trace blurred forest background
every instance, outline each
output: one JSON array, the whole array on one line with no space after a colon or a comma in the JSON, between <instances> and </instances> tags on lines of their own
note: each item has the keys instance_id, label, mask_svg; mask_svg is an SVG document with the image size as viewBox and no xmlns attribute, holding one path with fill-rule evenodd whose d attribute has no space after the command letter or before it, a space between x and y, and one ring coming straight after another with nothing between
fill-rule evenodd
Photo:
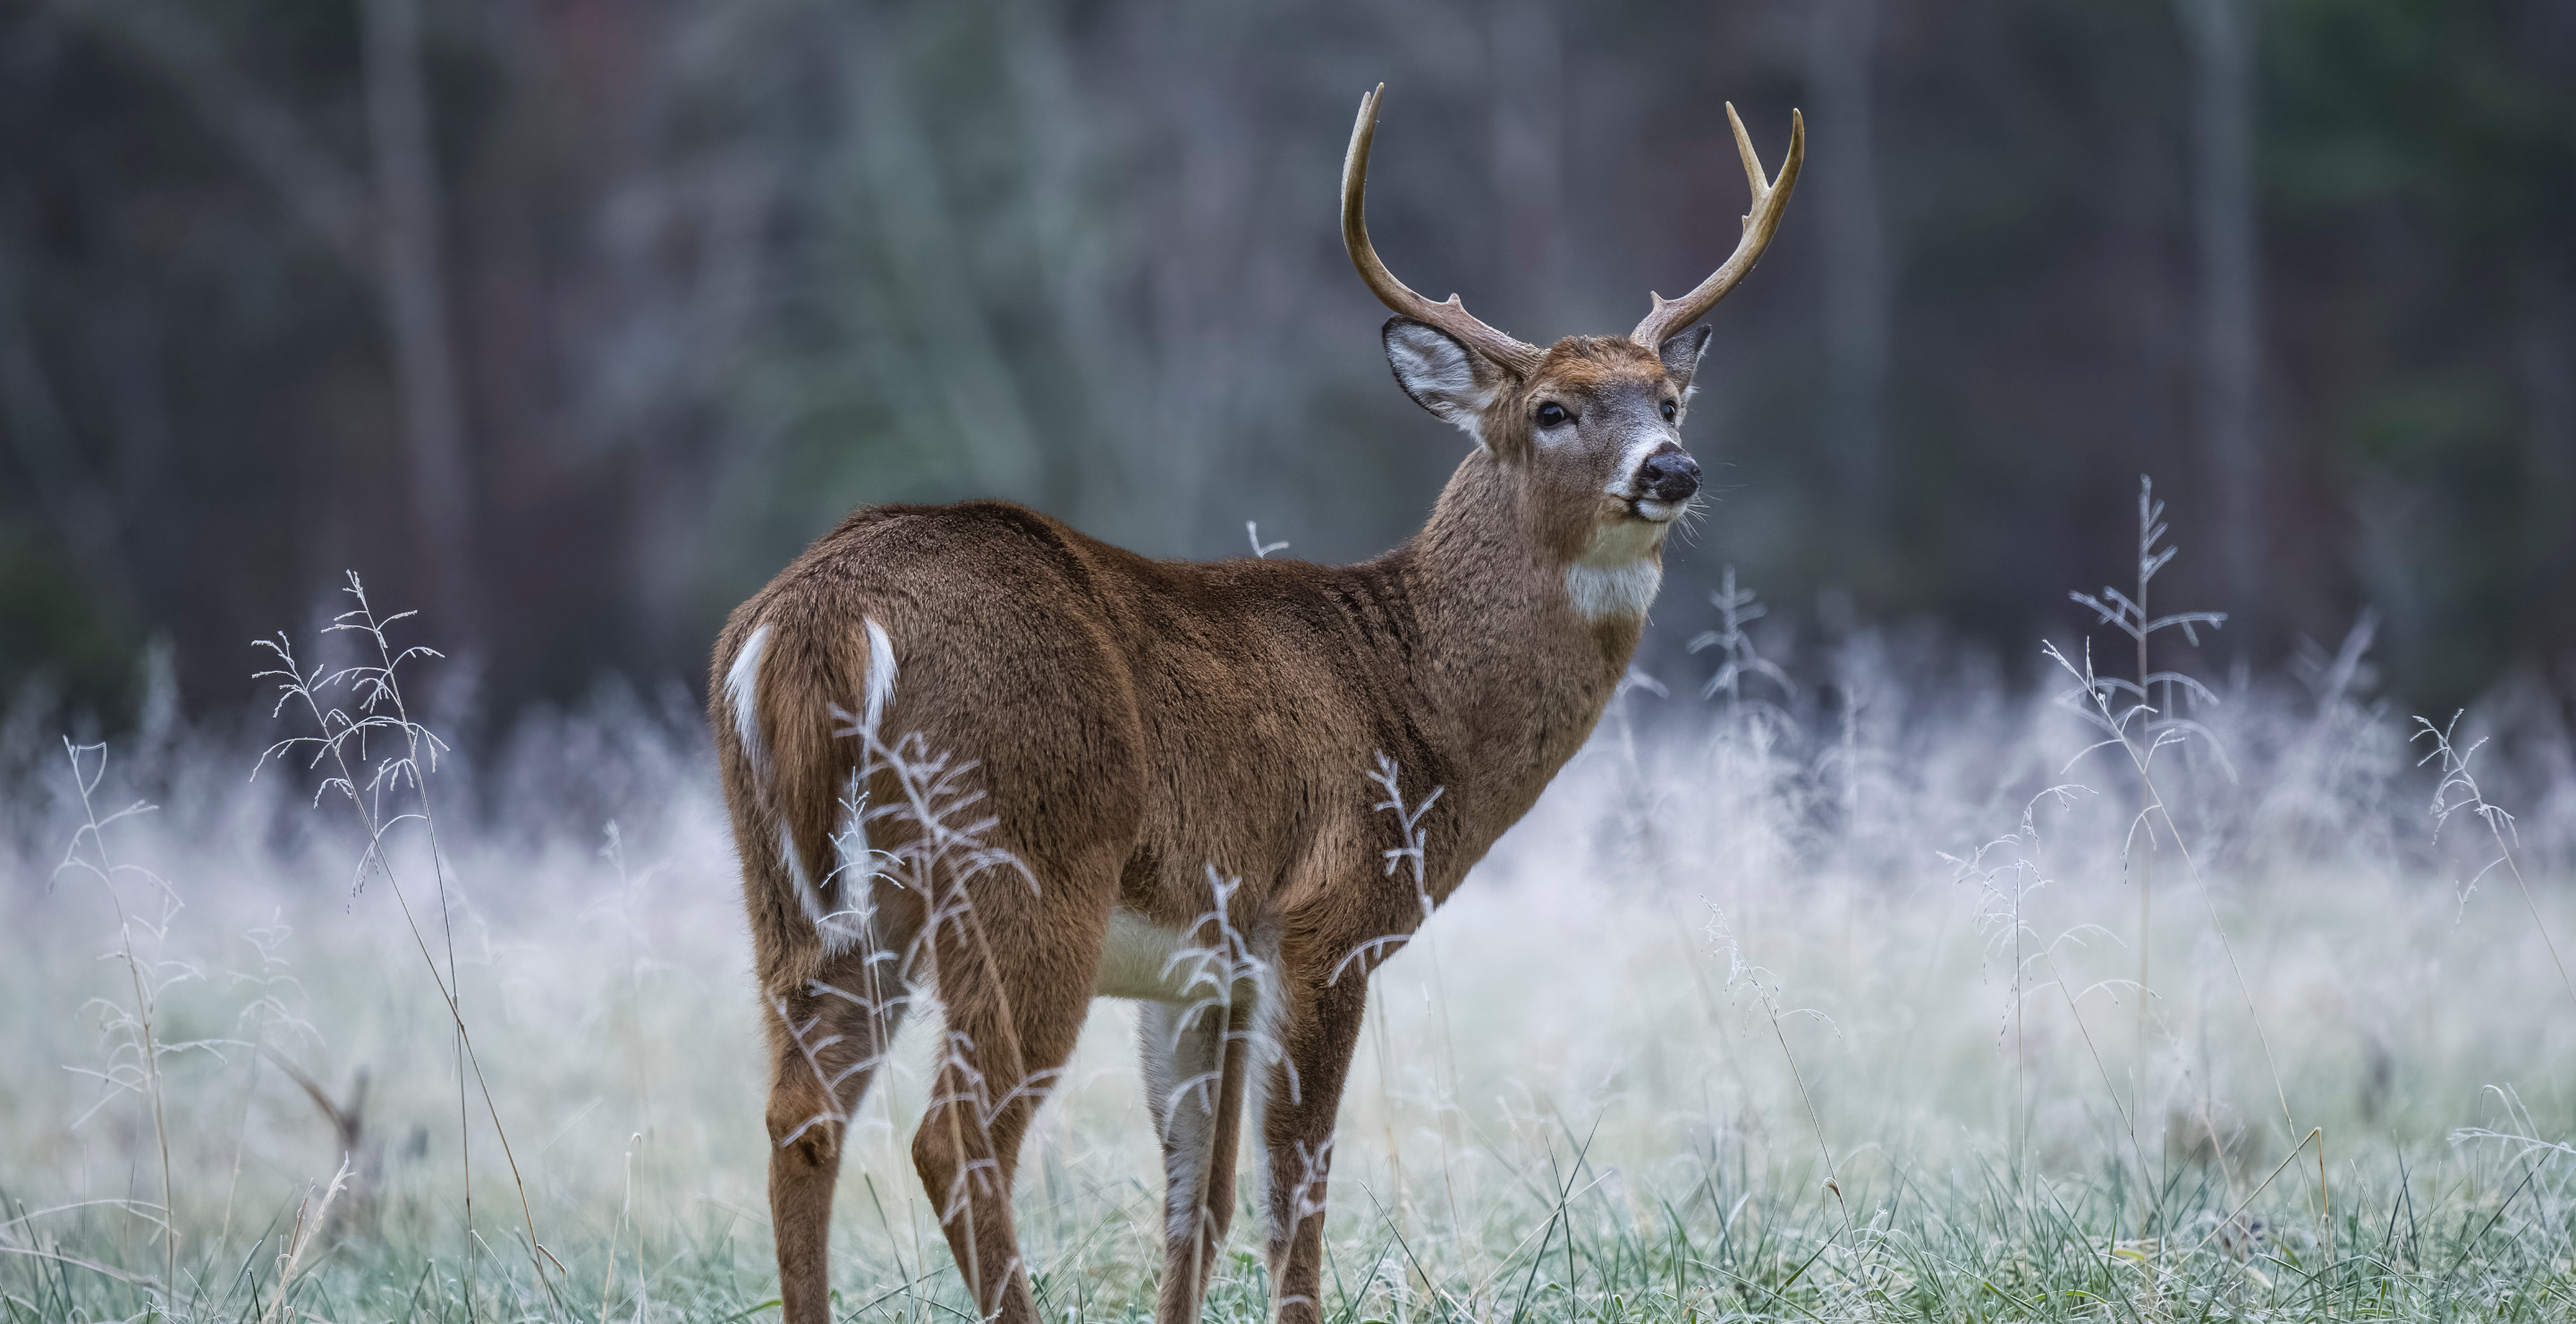
<instances>
[{"instance_id":1,"label":"blurred forest background","mask_svg":"<svg viewBox=\"0 0 2576 1324\"><path fill-rule=\"evenodd\" d=\"M605 672L695 684L720 615L854 504L1010 496L1151 555L1242 555L1245 520L1314 560L1373 555L1415 528L1461 444L1396 391L1334 225L1338 165L1360 93L1390 84L1371 203L1379 249L1407 281L1529 339L1619 331L1726 255L1747 201L1721 108L1731 98L1775 164L1795 105L1809 120L1810 166L1762 271L1721 308L1690 438L1719 499L1703 532L1673 555L1656 648L1696 630L1723 563L1807 619L1928 620L2021 658L2035 633L2081 622L2065 591L2129 578L2137 474L2153 472L2185 549L2159 599L2238 612L2213 660L2263 665L2376 609L2389 682L2426 712L2576 657L2576 6L2561 0L1809 0L1805 3L1086 3L601 0L0 0L0 697L34 690L120 726L137 700L137 660L163 640L190 710L233 710L253 695L251 637L307 620L349 566L382 603L427 608L426 637L478 659L488 711L577 696Z\"/></svg>"}]
</instances>

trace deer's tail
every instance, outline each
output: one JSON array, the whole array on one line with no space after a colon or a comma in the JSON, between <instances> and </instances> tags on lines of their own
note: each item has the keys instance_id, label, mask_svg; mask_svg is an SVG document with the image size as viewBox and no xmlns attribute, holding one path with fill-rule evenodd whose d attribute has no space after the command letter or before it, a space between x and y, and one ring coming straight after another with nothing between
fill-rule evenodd
<instances>
[{"instance_id":1,"label":"deer's tail","mask_svg":"<svg viewBox=\"0 0 2576 1324\"><path fill-rule=\"evenodd\" d=\"M863 616L857 633L818 624L763 622L746 636L724 673L719 741L739 748L742 785L730 788L737 800L737 844L746 857L747 877L787 892L774 907L787 946L828 958L853 945L864 932L870 868L862 801L866 771L894 693L897 669L891 638L874 616Z\"/></svg>"}]
</instances>

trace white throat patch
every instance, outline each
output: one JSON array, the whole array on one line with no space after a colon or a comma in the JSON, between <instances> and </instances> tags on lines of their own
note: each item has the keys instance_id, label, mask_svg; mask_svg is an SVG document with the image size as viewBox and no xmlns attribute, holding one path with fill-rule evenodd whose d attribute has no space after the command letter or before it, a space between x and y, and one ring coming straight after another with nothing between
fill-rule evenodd
<instances>
[{"instance_id":1,"label":"white throat patch","mask_svg":"<svg viewBox=\"0 0 2576 1324\"><path fill-rule=\"evenodd\" d=\"M1627 520L1598 530L1590 547L1567 571L1567 592L1578 615L1588 622L1644 615L1660 588L1661 568L1657 552L1666 526Z\"/></svg>"},{"instance_id":2,"label":"white throat patch","mask_svg":"<svg viewBox=\"0 0 2576 1324\"><path fill-rule=\"evenodd\" d=\"M1640 560L1617 568L1599 568L1578 564L1568 568L1567 587L1577 613L1588 622L1644 615L1660 588L1661 566L1652 560Z\"/></svg>"}]
</instances>

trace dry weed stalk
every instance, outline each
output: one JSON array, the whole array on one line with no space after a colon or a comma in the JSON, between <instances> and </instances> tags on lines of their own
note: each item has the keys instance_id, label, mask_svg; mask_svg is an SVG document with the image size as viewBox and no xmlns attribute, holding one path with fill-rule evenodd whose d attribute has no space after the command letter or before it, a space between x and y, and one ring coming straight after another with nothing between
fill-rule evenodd
<instances>
[{"instance_id":1,"label":"dry weed stalk","mask_svg":"<svg viewBox=\"0 0 2576 1324\"><path fill-rule=\"evenodd\" d=\"M147 961L137 952L136 929L143 928L158 949L166 943L168 927L181 902L166 880L142 866L117 863L108 851L104 831L109 825L152 810L141 800L101 816L94 796L106 774L107 745L78 745L66 737L63 742L83 817L52 880L68 873L89 877L107 897L117 922L118 949L109 956L122 964L134 1000L130 1007L99 998L89 1004L103 1010L111 1044L105 1071L83 1071L109 1088L91 1114L120 1092L140 1092L149 1106L158 1156L162 1198L157 1217L164 1248L163 1300L165 1309L175 1308L177 1230L161 1061L164 1053L203 1045L159 1043L155 1022L158 994L170 984L196 975L191 967L161 959ZM127 877L140 879L162 903L159 919L147 919L129 911L117 883ZM83 757L95 753L96 765L84 770Z\"/></svg>"},{"instance_id":2,"label":"dry weed stalk","mask_svg":"<svg viewBox=\"0 0 2576 1324\"><path fill-rule=\"evenodd\" d=\"M2107 584L2099 595L2073 591L2070 599L2095 611L2100 621L2131 637L2135 648L2136 680L2096 677L2106 694L2115 689L2134 695L2134 706L2123 712L2112 733L2126 742L2128 721L2139 718L2140 733L2157 745L2181 743L2189 734L2201 735L2224 763L2224 751L2203 726L2180 716L2179 692L2213 705L2217 697L2187 672L2152 670L2150 644L2157 633L2178 629L2197 647L2199 626L2222 627L2225 613L2183 612L2157 617L2149 614L2151 581L2179 553L2179 546L2158 547L2168 527L2163 520L2165 504L2153 497L2151 476L2140 475L2134 598ZM2132 1121L2139 1115L2138 1082L2148 1051L2150 1012L2154 835L2143 809L2136 823L2146 827L2142 847L2135 851L2140 901L2135 1053L2128 1112ZM2164 702L2153 706L2152 691L2162 685Z\"/></svg>"},{"instance_id":3,"label":"dry weed stalk","mask_svg":"<svg viewBox=\"0 0 2576 1324\"><path fill-rule=\"evenodd\" d=\"M2462 714L2456 711L2450 724L2438 728L2421 716L2415 718L2419 728L2411 740L2431 739L2434 745L2417 766L2439 759L2441 776L2431 802L2436 837L2453 816L2465 810L2481 820L2488 828L2499 854L2465 884L2461 895L2474 890L2478 880L2501 864L2515 882L2535 927L2572 1001L2576 1001L2576 980L2572 980L2514 854L2518 836L2513 815L2486 800L2469 765L2477 752L2488 742L2482 737L2463 750L2454 745L2452 735Z\"/></svg>"},{"instance_id":4,"label":"dry weed stalk","mask_svg":"<svg viewBox=\"0 0 2576 1324\"><path fill-rule=\"evenodd\" d=\"M1714 947L1725 952L1730 966L1724 989L1730 994L1749 989L1755 1004L1762 1010L1798 1089L1828 1175L1823 1188L1832 1195L1840 1208L1846 1232L1854 1234L1856 1245L1858 1233L1839 1183L1838 1168L1808 1085L1785 1035L1783 1019L1805 1016L1840 1031L1830 1016L1813 1008L1782 1009L1778 995L1782 984L1775 973L1746 961L1738 938L1729 930L1724 913L1702 897L1712 916L1705 930Z\"/></svg>"},{"instance_id":5,"label":"dry weed stalk","mask_svg":"<svg viewBox=\"0 0 2576 1324\"><path fill-rule=\"evenodd\" d=\"M2166 831L2209 912L2211 925L2239 985L2276 1091L2276 1096L2293 1135L2299 1130L2286 1099L2286 1090L2254 997L2205 878L2172 815L2169 804L2156 782L2151 763L2158 750L2183 743L2180 729L2137 723L2139 718L2153 713L2143 702L2120 711L2113 708L2110 695L2121 682L2101 679L2093 672L2089 644L2080 668L2052 643L2043 646L2043 653L2078 681L2081 688L2070 693L2070 707L2109 735L2075 755L2079 759L2096 749L2118 746L2128 757L2146 799L2133 823L2151 834L2155 817L2163 819Z\"/></svg>"},{"instance_id":6,"label":"dry weed stalk","mask_svg":"<svg viewBox=\"0 0 2576 1324\"><path fill-rule=\"evenodd\" d=\"M351 571L344 590L358 605L335 616L323 634L358 634L373 660L334 669L299 665L287 636L253 641L273 655L276 664L253 677L276 681L279 693L271 718L300 702L319 734L281 739L263 752L254 770L293 751L309 749L308 770L329 762L333 772L315 787L314 802L333 792L347 801L368 842L355 869L353 888L361 887L371 870L386 879L438 992L456 1036L460 1062L458 1094L464 1213L469 1262L479 1238L474 1232L465 1076L470 1072L481 1093L522 1206L532 1264L539 1282L554 1290L544 1265L553 1258L538 1235L524 1181L461 1010L445 860L431 807L428 780L447 745L410 714L397 674L404 662L444 656L424 645L393 649L386 629L418 613L409 610L380 618L373 610L358 575ZM448 962L443 973L395 870L386 834L406 821L418 821L427 837ZM326 704L323 693L336 686L350 690L355 712ZM380 734L391 739L399 752L369 759L367 740ZM417 808L395 808L386 797L409 789Z\"/></svg>"},{"instance_id":7,"label":"dry weed stalk","mask_svg":"<svg viewBox=\"0 0 2576 1324\"><path fill-rule=\"evenodd\" d=\"M286 1249L278 1256L278 1281L275 1295L261 1317L262 1324L292 1318L286 1314L290 1291L312 1245L321 1238L320 1233L335 1201L346 1186L351 1172L349 1159L345 1157L321 1195L317 1207L309 1190L299 1204Z\"/></svg>"}]
</instances>

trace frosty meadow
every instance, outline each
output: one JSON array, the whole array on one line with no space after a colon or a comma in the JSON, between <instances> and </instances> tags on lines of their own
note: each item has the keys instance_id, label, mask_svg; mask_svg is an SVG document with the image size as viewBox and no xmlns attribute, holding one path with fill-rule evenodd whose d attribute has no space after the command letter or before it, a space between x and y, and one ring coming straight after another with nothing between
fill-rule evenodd
<instances>
[{"instance_id":1,"label":"frosty meadow","mask_svg":"<svg viewBox=\"0 0 2576 1324\"><path fill-rule=\"evenodd\" d=\"M1327 1319L2552 1319L2570 1293L2569 1094L2576 1016L2553 952L2576 921L2576 748L2545 691L2503 691L2460 723L2452 760L2372 696L2366 627L2290 675L2211 683L2190 744L2094 744L2090 694L1913 633L1788 627L1733 584L1712 605L1666 603L1667 620L1700 624L1701 668L1630 677L1594 738L1436 918L1376 972L1336 1134L1337 1206L1322 1232ZM394 719L337 759L248 768L275 737L313 729L292 707L275 724L153 722L112 751L66 748L18 702L0 733L10 803L5 1106L0 1108L0 1307L17 1319L755 1319L777 1307L763 1186L761 1034L725 816L693 697L607 689L578 711L534 715L488 745L441 751L417 713L440 710L441 663L406 651L412 622L307 640L324 715ZM1028 1134L1016 1221L1047 1318L1140 1319L1155 1310L1166 1234L1161 1157L1134 1066L1139 1003L1101 1000ZM840 1318L953 1321L968 1305L908 1151L945 1052L932 1008L912 1017L846 1132L832 1287ZM1258 1249L1235 1239L1205 1282L1212 1318L1265 1318L1272 1286ZM2159 800L2181 833L2148 840L2137 819Z\"/></svg>"},{"instance_id":2,"label":"frosty meadow","mask_svg":"<svg viewBox=\"0 0 2576 1324\"><path fill-rule=\"evenodd\" d=\"M2005 666L1929 633L1773 621L1731 574L1713 601L1660 604L1664 629L1695 630L1689 674L1630 670L1656 551L1690 494L1672 428L1703 341L1685 331L1768 237L1623 342L1521 347L1387 276L1358 218L1374 98L1354 133L1343 211L1354 262L1397 312L1386 345L1406 390L1479 436L1428 530L1527 560L1475 614L1407 586L1405 554L1343 572L1255 559L1204 569L1198 597L1025 511L952 514L1041 547L989 576L1092 575L1092 591L1265 635L1289 661L1250 684L1198 630L1119 634L1061 585L1030 588L1057 630L962 596L978 639L1024 649L1009 687L860 575L755 600L729 630L715 676L713 744L691 696L621 690L450 749L472 703L425 622L378 610L357 580L312 632L270 640L259 664L279 703L252 724L178 722L166 694L115 748L58 736L44 695L18 695L0 729L8 959L0 972L0 1309L14 1320L571 1320L1320 1318L1331 1321L2557 1319L2576 1311L2575 749L2561 696L2527 682L2435 723L2391 710L2372 688L2369 620L2284 675L2223 677L2200 658L2215 618L2162 601L2162 506L2142 483L2135 558L2032 667ZM1526 737L1452 744L1442 706L1393 703L1410 672L1315 663L1299 632L1351 648L1405 642L1474 676L1557 647L1470 716ZM1153 727L1154 702L1095 706L1137 674L1161 674L1198 720ZM901 515L843 530L818 551L902 530L937 549L939 525ZM1786 198L1800 152L1769 182L1745 147L1760 219ZM1245 1097L1261 1100L1251 1181L1231 1171ZM1120 649L1197 649L1194 666L1143 672ZM1296 899L1370 899L1301 924ZM1103 819L1156 849L1102 847ZM726 885L740 854L754 913Z\"/></svg>"}]
</instances>

